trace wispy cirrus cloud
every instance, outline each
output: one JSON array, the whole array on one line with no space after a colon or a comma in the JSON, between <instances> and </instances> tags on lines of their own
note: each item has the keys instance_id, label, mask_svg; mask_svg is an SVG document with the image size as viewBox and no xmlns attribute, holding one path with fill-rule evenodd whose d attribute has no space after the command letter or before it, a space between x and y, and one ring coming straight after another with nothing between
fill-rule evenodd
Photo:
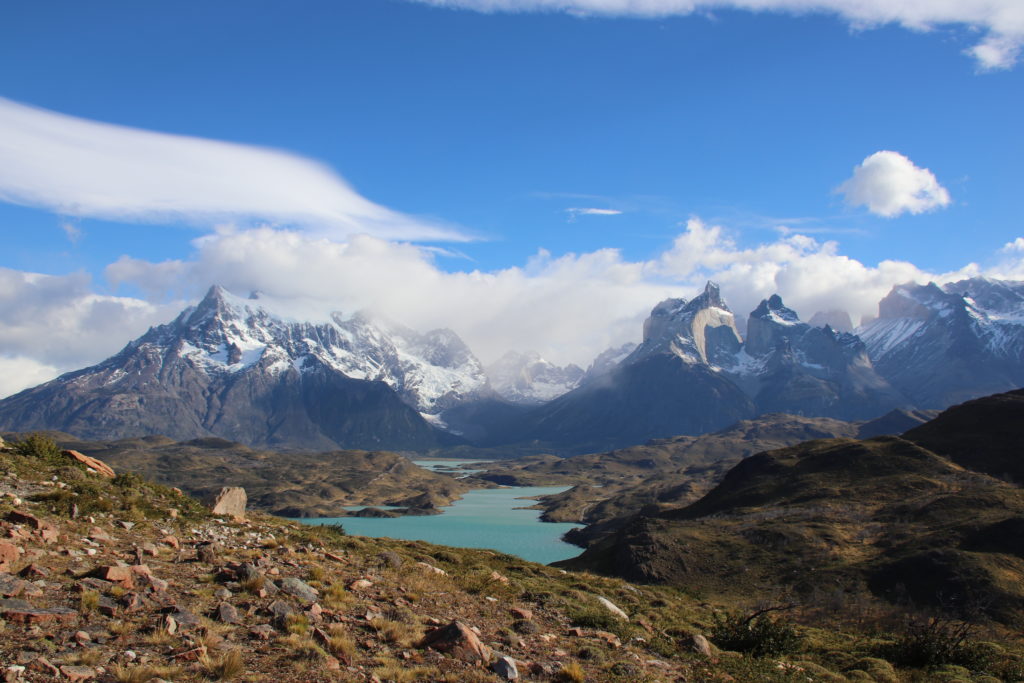
<instances>
[{"instance_id":1,"label":"wispy cirrus cloud","mask_svg":"<svg viewBox=\"0 0 1024 683\"><path fill-rule=\"evenodd\" d=\"M945 26L958 26L982 32L981 40L965 52L976 60L982 70L1010 69L1017 61L1024 41L1024 4L1019 0L413 0L431 5L488 12L562 12L579 15L604 16L625 16L653 18L725 9L801 14L815 13L836 15L858 29L895 23L913 31L926 31Z\"/></svg>"},{"instance_id":2,"label":"wispy cirrus cloud","mask_svg":"<svg viewBox=\"0 0 1024 683\"><path fill-rule=\"evenodd\" d=\"M608 216L621 215L623 211L614 209L598 208L584 208L575 207L565 209L569 221L573 222L580 216Z\"/></svg>"},{"instance_id":3,"label":"wispy cirrus cloud","mask_svg":"<svg viewBox=\"0 0 1024 683\"><path fill-rule=\"evenodd\" d=\"M466 241L470 236L454 227L401 214L362 197L339 176L323 164L282 151L194 137L161 133L77 118L0 98L0 201L52 210L66 216L149 222L182 221L208 226L227 221L285 224L338 239L354 234L370 234L387 239L419 241Z\"/></svg>"}]
</instances>

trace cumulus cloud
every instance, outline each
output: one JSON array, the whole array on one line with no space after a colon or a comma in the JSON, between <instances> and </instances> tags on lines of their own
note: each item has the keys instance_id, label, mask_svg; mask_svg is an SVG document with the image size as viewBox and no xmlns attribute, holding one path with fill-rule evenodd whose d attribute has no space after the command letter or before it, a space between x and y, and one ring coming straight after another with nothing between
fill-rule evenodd
<instances>
[{"instance_id":1,"label":"cumulus cloud","mask_svg":"<svg viewBox=\"0 0 1024 683\"><path fill-rule=\"evenodd\" d=\"M843 194L846 202L852 206L865 206L874 214L890 218L906 213L918 214L948 206L951 200L948 191L940 185L935 176L930 170L916 166L909 158L897 152L884 150L870 155L859 165L854 168L853 176L836 188L837 192Z\"/></svg>"},{"instance_id":2,"label":"cumulus cloud","mask_svg":"<svg viewBox=\"0 0 1024 683\"><path fill-rule=\"evenodd\" d=\"M390 239L411 240L466 240L466 235L452 227L407 216L367 200L324 165L285 152L194 137L166 134L87 120L28 106L0 97L0 200L54 210L64 215L136 221L186 221L209 226L225 220L265 222L293 225L339 239L359 231Z\"/></svg>"},{"instance_id":3,"label":"cumulus cloud","mask_svg":"<svg viewBox=\"0 0 1024 683\"><path fill-rule=\"evenodd\" d=\"M956 280L981 272L974 264L950 273L931 273L908 262L889 260L870 266L842 254L837 243L792 233L752 247L740 247L725 228L691 219L669 248L651 260L629 261L614 249L556 256L542 250L522 266L493 271L447 272L436 265L433 254L419 247L360 235L343 244L294 232L267 228L223 232L195 240L195 259L157 263L125 259L109 266L106 279L156 290L170 282L219 283L241 295L257 289L296 318L325 319L332 309L348 313L368 308L419 330L445 326L456 331L486 363L510 349L537 350L553 362L587 365L599 351L640 337L642 321L655 303L669 296L693 297L708 279L716 279L741 322L762 298L778 293L807 320L818 310L848 310L854 321L877 314L877 303L896 283Z\"/></svg>"},{"instance_id":4,"label":"cumulus cloud","mask_svg":"<svg viewBox=\"0 0 1024 683\"><path fill-rule=\"evenodd\" d=\"M1014 240L1005 244L1001 251L1005 253L1018 253L1016 252L1024 253L1024 237L1019 237Z\"/></svg>"},{"instance_id":5,"label":"cumulus cloud","mask_svg":"<svg viewBox=\"0 0 1024 683\"><path fill-rule=\"evenodd\" d=\"M127 341L145 332L149 326L167 321L184 305L181 301L158 305L128 297L105 296L94 293L92 280L87 274L79 273L62 276L51 276L0 268L0 350L0 395L52 378L59 373L97 362L119 350Z\"/></svg>"},{"instance_id":6,"label":"cumulus cloud","mask_svg":"<svg viewBox=\"0 0 1024 683\"><path fill-rule=\"evenodd\" d=\"M895 23L911 30L924 31L943 26L962 26L984 32L981 41L966 52L977 60L979 67L984 70L1009 68L1015 63L1024 40L1024 4L1017 0L415 0L426 4L488 12L549 11L583 15L648 17L652 18L723 9L781 12L797 14L820 13L836 15L858 29Z\"/></svg>"},{"instance_id":7,"label":"cumulus cloud","mask_svg":"<svg viewBox=\"0 0 1024 683\"><path fill-rule=\"evenodd\" d=\"M1024 237L998 250L996 266L983 270L972 263L949 273L928 272L909 262L890 260L868 265L842 254L838 243L791 232L752 246L740 245L727 228L692 218L664 251L647 260L628 260L615 248L556 256L542 250L520 266L491 271L441 269L430 249L359 234L344 243L294 230L270 228L226 229L194 240L195 253L188 259L154 262L124 257L106 267L106 280L145 291L159 305L135 298L98 295L88 275L45 276L0 269L0 368L19 367L0 383L0 393L102 360L153 325L168 321L215 282L243 296L257 289L275 309L296 320L326 320L333 310L348 315L365 308L421 331L445 326L457 332L486 364L510 350L536 350L553 362L586 365L605 348L640 339L643 320L656 303L668 297L694 297L709 278L717 281L741 325L760 300L776 292L807 321L817 311L842 309L856 322L877 314L877 303L897 282L948 282L981 274L1018 279L1024 277Z\"/></svg>"},{"instance_id":8,"label":"cumulus cloud","mask_svg":"<svg viewBox=\"0 0 1024 683\"><path fill-rule=\"evenodd\" d=\"M27 388L40 384L56 377L60 373L56 367L42 363L32 358L24 356L0 356L0 397L6 397Z\"/></svg>"}]
</instances>

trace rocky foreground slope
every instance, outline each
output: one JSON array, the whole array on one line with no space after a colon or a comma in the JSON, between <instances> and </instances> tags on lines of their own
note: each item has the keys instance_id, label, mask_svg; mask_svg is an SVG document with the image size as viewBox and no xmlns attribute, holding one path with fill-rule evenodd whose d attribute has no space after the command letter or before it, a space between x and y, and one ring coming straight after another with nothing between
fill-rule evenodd
<instances>
[{"instance_id":1,"label":"rocky foreground slope","mask_svg":"<svg viewBox=\"0 0 1024 683\"><path fill-rule=\"evenodd\" d=\"M8 683L62 680L137 682L233 680L289 683L331 681L480 683L507 680L579 682L650 681L1010 681L1024 678L1024 652L1017 636L1000 628L937 620L863 603L858 613L822 617L822 603L782 604L771 593L751 591L741 600L714 605L669 587L635 586L620 580L546 567L492 551L449 548L426 543L350 537L338 528L303 526L236 507L215 515L182 493L124 473L115 476L103 462L60 451L44 438L34 437L0 450L0 671Z\"/></svg>"}]
</instances>

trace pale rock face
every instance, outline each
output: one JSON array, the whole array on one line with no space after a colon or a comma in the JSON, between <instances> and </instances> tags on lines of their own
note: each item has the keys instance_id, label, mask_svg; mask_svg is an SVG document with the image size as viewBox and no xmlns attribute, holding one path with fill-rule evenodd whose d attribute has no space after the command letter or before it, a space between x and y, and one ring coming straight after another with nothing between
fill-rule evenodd
<instances>
[{"instance_id":1,"label":"pale rock face","mask_svg":"<svg viewBox=\"0 0 1024 683\"><path fill-rule=\"evenodd\" d=\"M230 516L235 520L244 520L247 502L247 496L244 488L240 487L223 487L217 495L213 503L211 510L214 515Z\"/></svg>"},{"instance_id":2,"label":"pale rock face","mask_svg":"<svg viewBox=\"0 0 1024 683\"><path fill-rule=\"evenodd\" d=\"M743 342L735 324L735 318L721 297L719 287L714 283L708 282L703 293L689 302L683 299L668 299L655 306L644 325L643 342L623 363L631 363L653 354L672 353L688 363L704 365L714 364L723 357L736 353Z\"/></svg>"}]
</instances>

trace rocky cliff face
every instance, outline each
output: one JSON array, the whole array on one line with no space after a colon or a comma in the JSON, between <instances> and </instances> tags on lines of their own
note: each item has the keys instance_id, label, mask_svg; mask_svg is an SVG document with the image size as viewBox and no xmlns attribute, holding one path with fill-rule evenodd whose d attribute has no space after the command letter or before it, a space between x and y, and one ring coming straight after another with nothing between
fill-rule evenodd
<instances>
[{"instance_id":1,"label":"rocky cliff face","mask_svg":"<svg viewBox=\"0 0 1024 683\"><path fill-rule=\"evenodd\" d=\"M879 318L858 330L878 371L917 407L940 409L975 397L1024 386L1024 283L972 278L943 286L910 284L897 286L879 303Z\"/></svg>"},{"instance_id":2,"label":"rocky cliff face","mask_svg":"<svg viewBox=\"0 0 1024 683\"><path fill-rule=\"evenodd\" d=\"M152 329L112 358L0 401L0 424L15 430L58 429L86 438L110 438L162 433L179 441L213 435L253 445L276 445L324 449L340 447L407 449L428 448L450 442L451 438L426 422L442 423L443 410L489 393L481 365L452 331L440 330L421 335L391 323L377 323L364 314L317 323L292 322L264 308L258 301L240 299L215 286L198 305L186 310L173 322Z\"/></svg>"}]
</instances>

